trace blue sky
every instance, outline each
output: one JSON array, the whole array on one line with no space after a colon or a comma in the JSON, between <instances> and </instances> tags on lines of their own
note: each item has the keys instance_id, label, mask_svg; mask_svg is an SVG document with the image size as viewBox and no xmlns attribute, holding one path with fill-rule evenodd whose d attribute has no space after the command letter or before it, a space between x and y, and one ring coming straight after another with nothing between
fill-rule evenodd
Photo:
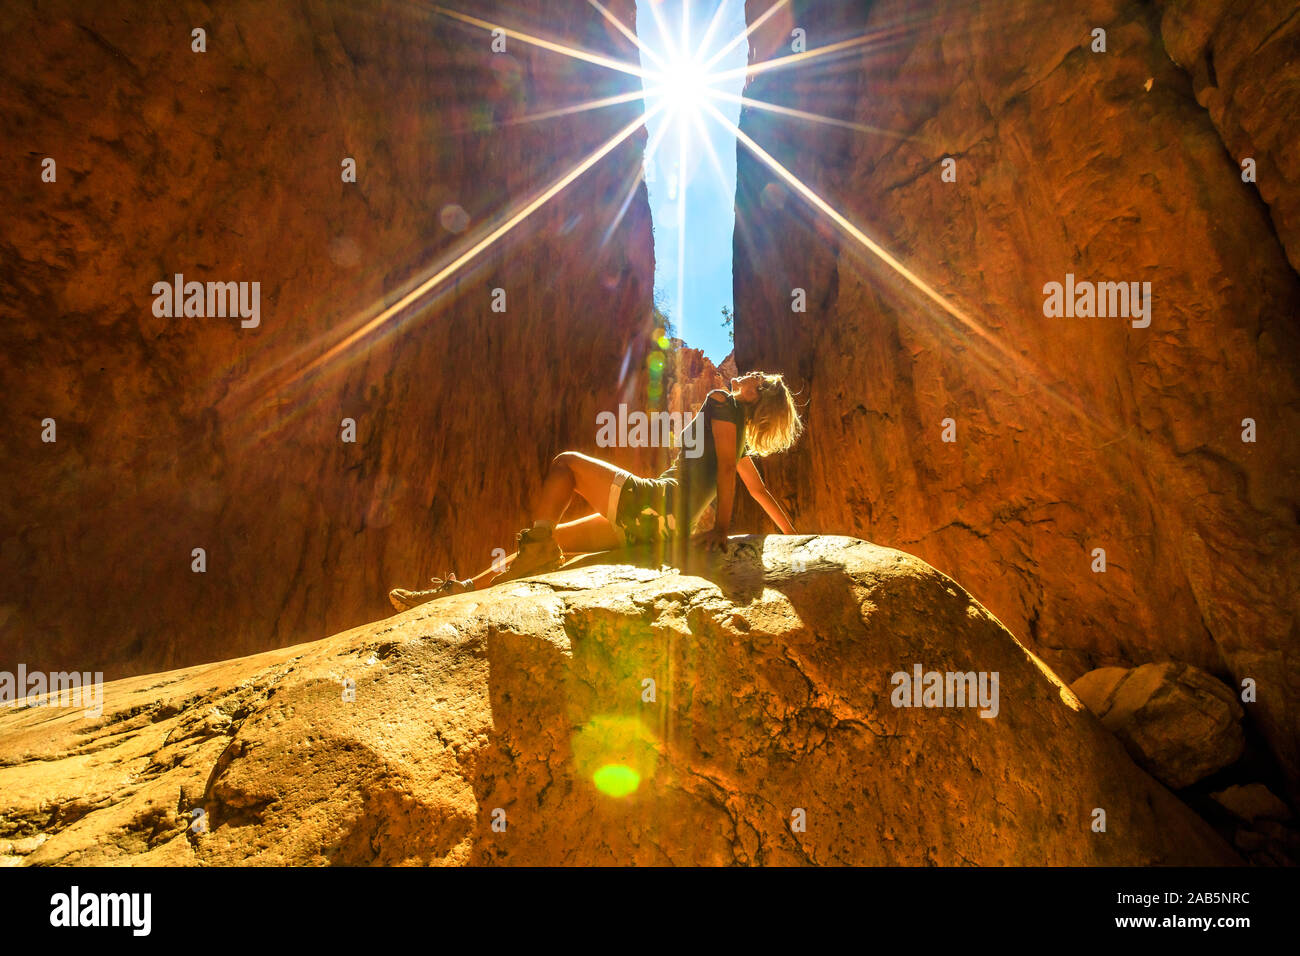
<instances>
[{"instance_id":1,"label":"blue sky","mask_svg":"<svg viewBox=\"0 0 1300 956\"><path fill-rule=\"evenodd\" d=\"M656 270L655 287L657 299L670 316L678 336L718 363L731 351L732 345L722 322L721 308L732 307L732 244L734 225L736 137L705 111L687 110L670 120L663 112L646 123L651 145L659 141L653 154L647 156L647 182L655 235ZM710 35L702 58L705 62L746 29L743 0L694 0L690 3L686 49L695 54L716 12L721 8L720 19ZM637 34L641 41L665 62L682 49L682 0L637 0ZM711 72L744 68L748 59L748 42L742 40L711 68ZM680 206L684 199L686 220L682 293L679 298ZM716 98L710 100L733 123L738 121L741 104ZM743 74L715 84L715 88L736 95L742 93ZM642 51L642 65L646 70L659 71L659 65ZM666 40L653 14L652 5L672 36ZM685 134L685 164L682 160L682 130ZM653 108L656 101L648 98L647 107Z\"/></svg>"}]
</instances>

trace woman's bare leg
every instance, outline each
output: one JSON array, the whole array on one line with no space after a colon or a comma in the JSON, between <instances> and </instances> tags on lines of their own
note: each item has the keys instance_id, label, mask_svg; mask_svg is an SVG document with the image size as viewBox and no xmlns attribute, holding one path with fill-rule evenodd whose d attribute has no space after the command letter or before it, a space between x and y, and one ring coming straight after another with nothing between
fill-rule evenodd
<instances>
[{"instance_id":1,"label":"woman's bare leg","mask_svg":"<svg viewBox=\"0 0 1300 956\"><path fill-rule=\"evenodd\" d=\"M585 499L597 515L605 509L611 484L620 469L606 462L575 452L563 452L554 459L534 504L531 516L535 521L558 523L576 493Z\"/></svg>"},{"instance_id":2,"label":"woman's bare leg","mask_svg":"<svg viewBox=\"0 0 1300 956\"><path fill-rule=\"evenodd\" d=\"M555 539L565 554L584 554L616 549L622 547L623 540L610 523L603 515L595 514L558 525L555 532Z\"/></svg>"},{"instance_id":3,"label":"woman's bare leg","mask_svg":"<svg viewBox=\"0 0 1300 956\"><path fill-rule=\"evenodd\" d=\"M607 507L612 484L619 471L614 465L574 452L565 452L555 458L534 504L535 521L550 524L553 541L560 551L576 554L608 550L623 546L622 537L600 512ZM470 579L475 590L481 590L506 571L518 556L516 552L496 558L491 566ZM394 588L389 597L399 610L435 598L435 590L415 592ZM556 524L569 505L575 493L581 495L598 513L563 524Z\"/></svg>"},{"instance_id":4,"label":"woman's bare leg","mask_svg":"<svg viewBox=\"0 0 1300 956\"><path fill-rule=\"evenodd\" d=\"M588 553L621 547L623 542L610 523L601 513L607 505L611 486L620 469L606 462L575 452L565 452L555 457L534 503L532 514L534 520L555 523L554 537L561 550L568 553ZM598 513L559 525L558 520L569 506L575 493L583 498ZM516 556L517 551L495 561L493 565L472 578L476 588L483 588L495 577L505 571Z\"/></svg>"},{"instance_id":5,"label":"woman's bare leg","mask_svg":"<svg viewBox=\"0 0 1300 956\"><path fill-rule=\"evenodd\" d=\"M616 549L623 546L624 541L605 517L599 514L593 514L586 517L557 525L554 534L557 545L567 554L583 554ZM476 588L481 588L504 571L517 554L516 552L499 559L490 567L472 578Z\"/></svg>"}]
</instances>

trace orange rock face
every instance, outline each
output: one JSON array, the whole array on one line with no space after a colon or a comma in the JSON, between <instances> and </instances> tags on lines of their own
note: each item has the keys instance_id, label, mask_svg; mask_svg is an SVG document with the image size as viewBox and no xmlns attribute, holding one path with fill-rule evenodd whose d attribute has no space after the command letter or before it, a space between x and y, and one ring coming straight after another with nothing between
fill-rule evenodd
<instances>
[{"instance_id":1,"label":"orange rock face","mask_svg":"<svg viewBox=\"0 0 1300 956\"><path fill-rule=\"evenodd\" d=\"M505 52L493 52L491 33L411 5L334 2L288 7L243 1L215 6L200 23L181 6L69 2L1 10L0 140L11 179L0 201L4 257L0 269L0 390L7 396L0 484L0 660L50 669L106 670L111 677L237 656L338 630L387 613L386 590L448 569L484 568L523 520L527 500L552 456L570 446L595 452L595 414L643 394L651 337L652 245L648 206L638 175L644 143L639 100L568 117L544 116L557 108L639 89L640 80L508 40ZM635 49L588 4L478 3L477 15L603 53L634 59ZM259 282L259 324L245 329L238 318L155 315L153 285L179 274L192 282ZM350 340L367 322L473 248L631 124L631 134L538 211L382 326ZM607 8L630 23L633 0L612 0ZM42 442L43 420L54 420L56 442ZM54 182L42 182L43 158L54 159ZM205 52L195 51L194 28L205 30ZM206 571L191 570L201 547Z\"/></svg>"},{"instance_id":2,"label":"orange rock face","mask_svg":"<svg viewBox=\"0 0 1300 956\"><path fill-rule=\"evenodd\" d=\"M628 410L640 409L654 413L668 413L674 427L685 426L701 407L708 393L714 389L728 387L727 381L701 350L689 348L680 340L672 339L667 350L658 353L663 356L662 375L651 374L649 368L644 379L644 391L638 403L634 394ZM622 465L635 473L647 476L658 475L670 465L677 451L669 446L658 445L617 451L612 454L610 449L598 448L595 456L607 459L618 457ZM657 368L659 360L653 350L649 359Z\"/></svg>"},{"instance_id":3,"label":"orange rock face","mask_svg":"<svg viewBox=\"0 0 1300 956\"><path fill-rule=\"evenodd\" d=\"M1204 106L1232 159L1243 166L1253 160L1253 177L1292 265L1300 271L1300 149L1300 136L1295 119L1300 113L1300 84L1293 82L1300 49L1300 21L1292 0L1161 0L1160 32L1169 56L1188 73L1197 102Z\"/></svg>"},{"instance_id":4,"label":"orange rock face","mask_svg":"<svg viewBox=\"0 0 1300 956\"><path fill-rule=\"evenodd\" d=\"M805 3L798 19L774 17L755 37L756 60L788 53L791 28L806 28L810 49L866 34L871 42L816 65L752 75L747 95L855 125L827 126L751 108L741 117L743 131L953 306L947 311L802 198L775 170L741 148L736 249L737 356L741 366L783 370L804 388L809 428L801 448L764 468L802 531L853 533L914 552L956 577L1068 680L1095 666L1174 659L1210 670L1238 690L1249 679L1258 692L1246 715L1265 734L1293 783L1300 779L1297 727L1300 675L1294 648L1299 600L1300 387L1296 362L1300 283L1294 269L1295 111L1278 108L1296 95L1295 21L1267 2L1249 4L1218 32L1188 31L1187 22L1216 24L1223 4L1169 3L1162 10L1119 0L1078 5L1044 16L1035 4L903 3ZM1045 286L1073 281L1151 283L1149 326L1141 318L1048 315ZM1242 130L1269 186L1242 182ZM1253 64L1246 52L1261 43L1268 67ZM1092 50L1095 28L1106 30L1106 52ZM796 289L806 293L806 312L793 312ZM751 21L768 5L750 2Z\"/></svg>"}]
</instances>

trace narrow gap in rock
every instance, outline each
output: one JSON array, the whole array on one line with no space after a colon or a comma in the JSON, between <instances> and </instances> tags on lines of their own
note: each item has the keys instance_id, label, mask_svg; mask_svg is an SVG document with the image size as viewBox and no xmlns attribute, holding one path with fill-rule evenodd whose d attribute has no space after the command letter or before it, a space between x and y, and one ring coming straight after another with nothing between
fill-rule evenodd
<instances>
[{"instance_id":1,"label":"narrow gap in rock","mask_svg":"<svg viewBox=\"0 0 1300 956\"><path fill-rule=\"evenodd\" d=\"M684 340L718 364L731 352L732 244L735 223L736 145L735 125L739 120L748 46L743 0L713 0L683 4L682 0L637 0L637 28L646 95L648 137L644 170L654 228L656 267L654 299L668 335Z\"/></svg>"}]
</instances>

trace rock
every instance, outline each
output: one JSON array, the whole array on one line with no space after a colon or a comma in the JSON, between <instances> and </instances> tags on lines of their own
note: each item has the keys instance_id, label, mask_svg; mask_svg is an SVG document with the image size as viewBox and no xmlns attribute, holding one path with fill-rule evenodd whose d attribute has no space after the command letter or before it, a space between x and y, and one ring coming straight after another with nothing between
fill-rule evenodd
<instances>
[{"instance_id":1,"label":"rock","mask_svg":"<svg viewBox=\"0 0 1300 956\"><path fill-rule=\"evenodd\" d=\"M734 351L727 355L718 367L718 371L720 376L724 381L729 383L731 379L736 377L741 374L737 366Z\"/></svg>"},{"instance_id":2,"label":"rock","mask_svg":"<svg viewBox=\"0 0 1300 956\"><path fill-rule=\"evenodd\" d=\"M594 556L588 565L446 599L323 640L214 664L120 680L106 686L101 718L30 708L0 713L0 798L4 840L45 836L25 864L858 864L1224 864L1239 858L1202 820L1140 769L1067 687L959 585L914 557L847 537L738 538L732 555L684 573ZM979 706L901 707L897 675L908 676L920 670L999 675Z\"/></svg>"},{"instance_id":3,"label":"rock","mask_svg":"<svg viewBox=\"0 0 1300 956\"><path fill-rule=\"evenodd\" d=\"M46 839L45 834L38 834L34 836L10 841L0 841L0 857L11 857L27 855L35 851Z\"/></svg>"},{"instance_id":4,"label":"rock","mask_svg":"<svg viewBox=\"0 0 1300 956\"><path fill-rule=\"evenodd\" d=\"M1295 83L1297 56L1300 51L1300 23L1293 0L1162 0L1161 35L1171 58L1188 73L1196 99L1204 107L1235 163L1250 159L1255 161L1254 181L1269 210L1277 232L1293 266L1300 271L1300 168L1294 159L1300 145L1293 117L1300 114L1300 84Z\"/></svg>"},{"instance_id":5,"label":"rock","mask_svg":"<svg viewBox=\"0 0 1300 956\"><path fill-rule=\"evenodd\" d=\"M1229 688L1211 675L1181 662L1148 663L1134 669L1106 668L1083 675L1071 688L1105 726L1120 738L1138 763L1171 788L1180 790L1239 760L1246 746L1241 722L1244 712Z\"/></svg>"},{"instance_id":6,"label":"rock","mask_svg":"<svg viewBox=\"0 0 1300 956\"><path fill-rule=\"evenodd\" d=\"M1273 841L1268 841L1258 852L1252 855L1251 862L1257 865L1268 866L1293 867L1295 862L1282 846Z\"/></svg>"},{"instance_id":7,"label":"rock","mask_svg":"<svg viewBox=\"0 0 1300 956\"><path fill-rule=\"evenodd\" d=\"M0 26L9 55L0 74L0 136L20 169L0 198L0 387L12 426L0 430L1 661L47 670L104 671L109 678L186 666L309 640L379 617L393 585L417 586L433 573L481 571L521 525L521 509L553 456L568 447L596 453L596 414L645 401L654 265L648 198L629 171L640 169L646 133L634 135L414 308L306 375L301 373L422 280L440 270L639 117L640 101L531 122L535 114L641 88L641 80L513 41L498 55L488 31L392 3L378 11L344 0L282 5L236 0L195 10L123 0L6 4ZM593 52L636 60L636 48L591 5L475 0L473 12L536 35L563 37ZM259 281L260 326L244 330L236 319L155 317L152 284L178 273L200 281ZM207 53L190 50L196 16L207 31ZM633 0L604 4L626 23L636 16ZM622 466L641 467L638 450L610 449ZM40 181L45 156L57 161L55 183ZM43 419L55 419L57 442L42 442ZM206 571L191 571L193 548L206 550ZM343 181L343 159L356 159L356 183ZM491 311L496 288L506 292L505 313ZM355 442L343 441L344 418L355 422Z\"/></svg>"},{"instance_id":8,"label":"rock","mask_svg":"<svg viewBox=\"0 0 1300 956\"><path fill-rule=\"evenodd\" d=\"M1071 688L1088 707L1100 716L1104 704L1116 687L1131 670L1127 667L1103 667L1087 672L1071 682Z\"/></svg>"},{"instance_id":9,"label":"rock","mask_svg":"<svg viewBox=\"0 0 1300 956\"><path fill-rule=\"evenodd\" d=\"M739 124L762 148L955 307L949 314L806 202L768 165L740 148L735 239L736 354L739 365L783 371L803 392L809 426L798 448L767 463L764 474L800 529L854 534L911 552L964 582L1029 647L1068 677L1110 661L1179 660L1258 685L1250 716L1300 795L1300 656L1293 652L1300 604L1300 444L1289 437L1300 432L1300 277L1296 275L1300 69L1293 2L1087 0L1048 16L1029 0L986 5L955 0L809 1L770 18L751 40L753 62L788 52L792 27L807 28L810 48L860 37L889 37L816 64L752 74L747 97L857 125L850 130L748 107ZM1048 318L1043 289L1068 275L1091 281L1152 281L1151 326L1137 329L1125 318ZM1260 184L1243 183L1239 161L1248 148L1260 159ZM1180 17L1200 11L1204 29L1174 42ZM1209 58L1218 79L1192 80L1169 56L1191 68ZM743 530L768 528L758 509L748 504ZM1107 30L1106 54L1089 49L1091 30ZM791 312L794 289L806 290L807 313ZM1197 102L1200 86L1214 89L1222 104ZM751 23L772 4L748 0ZM954 158L956 182L944 182L944 158ZM1260 429L1255 442L1242 441L1248 418Z\"/></svg>"},{"instance_id":10,"label":"rock","mask_svg":"<svg viewBox=\"0 0 1300 956\"><path fill-rule=\"evenodd\" d=\"M1268 841L1262 834L1244 828L1237 830L1234 836L1234 844L1240 850L1247 853L1256 853L1262 850Z\"/></svg>"},{"instance_id":11,"label":"rock","mask_svg":"<svg viewBox=\"0 0 1300 956\"><path fill-rule=\"evenodd\" d=\"M701 350L689 348L678 340L674 340L674 347L671 353L673 375L665 379L666 407L692 416L700 408L709 392L718 388L730 388L720 372Z\"/></svg>"},{"instance_id":12,"label":"rock","mask_svg":"<svg viewBox=\"0 0 1300 956\"><path fill-rule=\"evenodd\" d=\"M1291 819L1291 810L1263 784L1256 784L1234 785L1224 790L1211 793L1211 798L1241 819L1249 823L1259 819L1286 821Z\"/></svg>"},{"instance_id":13,"label":"rock","mask_svg":"<svg viewBox=\"0 0 1300 956\"><path fill-rule=\"evenodd\" d=\"M1260 818L1252 824L1252 828L1261 833L1271 840L1283 846L1293 834L1292 830L1276 820Z\"/></svg>"}]
</instances>

